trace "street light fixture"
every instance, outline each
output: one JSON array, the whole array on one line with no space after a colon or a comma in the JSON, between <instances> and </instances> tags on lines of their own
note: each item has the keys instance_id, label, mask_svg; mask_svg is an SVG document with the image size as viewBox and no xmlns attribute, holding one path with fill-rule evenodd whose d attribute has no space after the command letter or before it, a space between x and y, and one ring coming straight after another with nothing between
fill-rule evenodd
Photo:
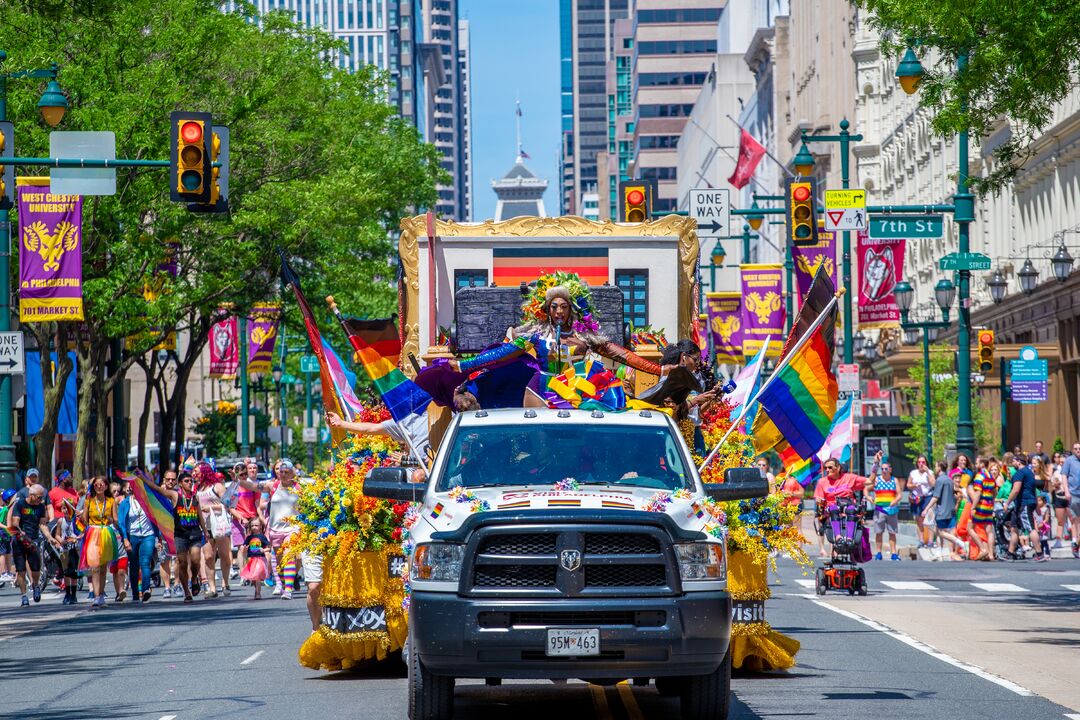
<instances>
[{"instance_id":1,"label":"street light fixture","mask_svg":"<svg viewBox=\"0 0 1080 720\"><path fill-rule=\"evenodd\" d=\"M911 95L915 93L924 74L924 70L918 58L911 47L908 47L895 73L902 88L906 94Z\"/></svg>"},{"instance_id":2,"label":"street light fixture","mask_svg":"<svg viewBox=\"0 0 1080 720\"><path fill-rule=\"evenodd\" d=\"M863 333L860 332L854 336L853 341L853 349L855 354L860 354L864 346L866 339Z\"/></svg>"},{"instance_id":3,"label":"street light fixture","mask_svg":"<svg viewBox=\"0 0 1080 720\"><path fill-rule=\"evenodd\" d=\"M912 345L916 343L919 337L917 328L908 328L903 330L904 343L908 345Z\"/></svg>"},{"instance_id":4,"label":"street light fixture","mask_svg":"<svg viewBox=\"0 0 1080 720\"><path fill-rule=\"evenodd\" d=\"M1034 266L1029 257L1025 262L1022 268L1017 274L1021 290L1026 295L1031 295L1034 291L1038 281L1039 272Z\"/></svg>"},{"instance_id":5,"label":"street light fixture","mask_svg":"<svg viewBox=\"0 0 1080 720\"><path fill-rule=\"evenodd\" d=\"M753 212L746 216L749 226L756 231L760 229L764 220L764 214L760 211L761 209L758 205L756 200L753 200L750 210Z\"/></svg>"},{"instance_id":6,"label":"street light fixture","mask_svg":"<svg viewBox=\"0 0 1080 720\"><path fill-rule=\"evenodd\" d=\"M54 78L50 80L37 105L42 118L49 127L56 127L62 120L69 106L68 101L55 78L58 66L54 62L51 67Z\"/></svg>"},{"instance_id":7,"label":"street light fixture","mask_svg":"<svg viewBox=\"0 0 1080 720\"><path fill-rule=\"evenodd\" d=\"M987 282L992 300L995 304L1001 303L1004 299L1007 293L1008 284L1002 271L998 268Z\"/></svg>"},{"instance_id":8,"label":"street light fixture","mask_svg":"<svg viewBox=\"0 0 1080 720\"><path fill-rule=\"evenodd\" d=\"M717 240L716 244L711 253L711 261L714 267L723 265L726 255L726 253L719 240ZM715 291L715 287L710 289Z\"/></svg>"},{"instance_id":9,"label":"street light fixture","mask_svg":"<svg viewBox=\"0 0 1080 720\"><path fill-rule=\"evenodd\" d=\"M947 278L942 278L935 286L934 292L936 301L942 311L945 318L947 319L949 310L951 307L955 298L956 290L955 286L952 281Z\"/></svg>"},{"instance_id":10,"label":"street light fixture","mask_svg":"<svg viewBox=\"0 0 1080 720\"><path fill-rule=\"evenodd\" d=\"M903 280L896 284L893 293L899 309L905 314L910 310L914 297L914 291L909 282Z\"/></svg>"},{"instance_id":11,"label":"street light fixture","mask_svg":"<svg viewBox=\"0 0 1080 720\"><path fill-rule=\"evenodd\" d=\"M272 368L272 374L275 384L280 384L282 376L282 369L280 365L275 364Z\"/></svg>"},{"instance_id":12,"label":"street light fixture","mask_svg":"<svg viewBox=\"0 0 1080 720\"><path fill-rule=\"evenodd\" d=\"M1059 283L1063 283L1068 277L1072 268L1073 258L1068 252L1063 243L1051 260L1051 263L1054 274Z\"/></svg>"},{"instance_id":13,"label":"street light fixture","mask_svg":"<svg viewBox=\"0 0 1080 720\"><path fill-rule=\"evenodd\" d=\"M800 149L794 158L793 162L795 170L800 176L807 177L814 171L815 161L809 150L804 136Z\"/></svg>"}]
</instances>

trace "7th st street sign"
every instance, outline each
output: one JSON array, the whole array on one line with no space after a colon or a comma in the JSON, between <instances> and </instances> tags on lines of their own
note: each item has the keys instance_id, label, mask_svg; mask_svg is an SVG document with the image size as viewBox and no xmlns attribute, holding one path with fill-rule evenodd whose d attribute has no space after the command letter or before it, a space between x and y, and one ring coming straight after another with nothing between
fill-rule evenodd
<instances>
[{"instance_id":1,"label":"7th st street sign","mask_svg":"<svg viewBox=\"0 0 1080 720\"><path fill-rule=\"evenodd\" d=\"M878 216L871 217L869 223L869 236L874 239L937 239L943 237L944 227L943 215L939 214L932 215Z\"/></svg>"}]
</instances>

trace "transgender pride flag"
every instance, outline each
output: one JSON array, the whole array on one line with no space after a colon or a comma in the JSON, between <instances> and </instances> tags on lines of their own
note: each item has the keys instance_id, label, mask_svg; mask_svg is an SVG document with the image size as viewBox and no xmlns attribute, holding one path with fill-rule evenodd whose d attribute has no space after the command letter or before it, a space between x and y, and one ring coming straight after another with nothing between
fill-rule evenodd
<instances>
[{"instance_id":1,"label":"transgender pride flag","mask_svg":"<svg viewBox=\"0 0 1080 720\"><path fill-rule=\"evenodd\" d=\"M854 421L852 396L848 396L844 402L837 410L834 416L830 430L821 449L817 452L817 457L822 463L831 458L835 458L846 465L851 459L851 447L853 443L853 425Z\"/></svg>"}]
</instances>

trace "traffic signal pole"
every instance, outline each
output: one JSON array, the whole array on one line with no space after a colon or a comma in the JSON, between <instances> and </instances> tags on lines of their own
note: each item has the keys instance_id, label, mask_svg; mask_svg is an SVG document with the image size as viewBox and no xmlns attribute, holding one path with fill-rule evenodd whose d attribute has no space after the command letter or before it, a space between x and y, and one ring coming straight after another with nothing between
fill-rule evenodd
<instances>
[{"instance_id":1,"label":"traffic signal pole","mask_svg":"<svg viewBox=\"0 0 1080 720\"><path fill-rule=\"evenodd\" d=\"M970 461L975 455L975 440L972 416L972 388L970 362L970 269L960 269L958 273L958 289L959 307L957 341L959 350L957 368L959 384L959 400L956 447L958 453L964 453ZM954 200L954 219L958 226L959 254L964 258L970 253L970 225L974 220L974 196L968 191L969 167L969 140L968 133L965 128L958 133L958 177L957 190ZM968 55L962 52L957 59L957 75L964 73L968 63ZM961 106L966 112L967 105L966 100Z\"/></svg>"}]
</instances>

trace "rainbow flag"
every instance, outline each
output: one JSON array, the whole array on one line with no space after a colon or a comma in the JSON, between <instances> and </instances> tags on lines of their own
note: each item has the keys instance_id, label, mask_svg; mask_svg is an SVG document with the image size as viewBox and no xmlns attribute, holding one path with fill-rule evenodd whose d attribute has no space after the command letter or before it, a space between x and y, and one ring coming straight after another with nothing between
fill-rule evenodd
<instances>
[{"instance_id":1,"label":"rainbow flag","mask_svg":"<svg viewBox=\"0 0 1080 720\"><path fill-rule=\"evenodd\" d=\"M128 483L133 497L139 502L147 516L160 533L167 547L170 554L175 554L173 505L168 498L147 484L144 477L140 474L127 473L122 471L116 471L117 476Z\"/></svg>"},{"instance_id":2,"label":"rainbow flag","mask_svg":"<svg viewBox=\"0 0 1080 720\"><path fill-rule=\"evenodd\" d=\"M494 248L492 252L492 282L499 287L518 287L521 282L534 282L540 275L560 271L578 274L581 280L593 286L598 286L609 282L609 248L558 246L542 246L534 242L525 247L513 248Z\"/></svg>"},{"instance_id":3,"label":"rainbow flag","mask_svg":"<svg viewBox=\"0 0 1080 720\"><path fill-rule=\"evenodd\" d=\"M835 292L829 276L819 267L780 359L783 364L757 396L759 407L752 425L751 437L757 454L776 449L785 467L815 456L824 444L831 428L836 408L838 393L837 381L832 369L835 341L836 303L828 304ZM811 330L820 315L821 322ZM825 314L814 314L820 308ZM809 315L809 320L803 317L804 311Z\"/></svg>"},{"instance_id":4,"label":"rainbow flag","mask_svg":"<svg viewBox=\"0 0 1080 720\"><path fill-rule=\"evenodd\" d=\"M853 397L849 395L835 413L828 436L816 457L823 462L831 458L837 458L841 463L846 464L850 461L853 441L853 425L855 421L853 413Z\"/></svg>"},{"instance_id":5,"label":"rainbow flag","mask_svg":"<svg viewBox=\"0 0 1080 720\"><path fill-rule=\"evenodd\" d=\"M301 289L299 279L282 254L282 279L285 285L292 287L302 315L312 349L318 360L320 369L320 379L324 408L329 412L334 412L347 421L354 420L362 410L362 405L352 389L356 378L345 367L340 358L327 341L322 337L313 314ZM346 435L345 431L332 429L331 434L333 444L338 445Z\"/></svg>"},{"instance_id":6,"label":"rainbow flag","mask_svg":"<svg viewBox=\"0 0 1080 720\"><path fill-rule=\"evenodd\" d=\"M822 470L822 465L821 460L816 456L800 461L787 468L787 476L795 478L800 484L804 488L821 476Z\"/></svg>"}]
</instances>

